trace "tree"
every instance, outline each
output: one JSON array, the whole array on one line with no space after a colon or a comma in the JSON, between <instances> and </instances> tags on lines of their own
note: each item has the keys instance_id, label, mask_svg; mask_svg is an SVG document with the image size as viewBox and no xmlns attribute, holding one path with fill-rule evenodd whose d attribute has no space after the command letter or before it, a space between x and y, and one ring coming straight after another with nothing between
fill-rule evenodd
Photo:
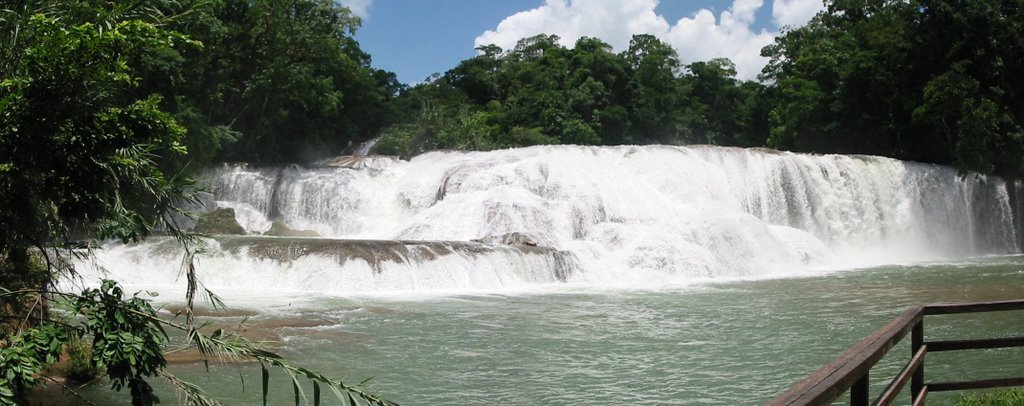
<instances>
[{"instance_id":1,"label":"tree","mask_svg":"<svg viewBox=\"0 0 1024 406\"><path fill-rule=\"evenodd\" d=\"M597 38L583 37L577 41L571 55L569 67L570 73L566 86L570 101L570 108L579 117L579 121L589 126L595 138L589 142L585 139L578 140L588 143L609 144L615 145L632 142L627 109L622 105L629 95L627 68L625 61L613 52L611 46Z\"/></svg>"},{"instance_id":2,"label":"tree","mask_svg":"<svg viewBox=\"0 0 1024 406\"><path fill-rule=\"evenodd\" d=\"M1021 127L1024 111L1024 85L1017 75L1024 67L1024 9L1018 1L1004 0L967 1L947 0L923 1L913 15L916 29L906 34L916 50L912 58L919 63L924 74L918 84L919 98L914 105L913 117L915 124L926 124L920 131L932 134L931 144L950 148L951 162L963 171L969 170L997 174L1010 178L1019 177L1024 169L1024 131ZM955 98L963 102L961 114L946 117L950 123L960 118L960 128L954 128L953 146L941 139L950 135L935 126L936 122L928 110L949 102L958 103ZM949 95L955 88L969 92L959 96ZM954 87L940 90L944 82Z\"/></svg>"},{"instance_id":3,"label":"tree","mask_svg":"<svg viewBox=\"0 0 1024 406\"><path fill-rule=\"evenodd\" d=\"M770 146L804 151L878 154L904 159L955 165L963 172L997 173L1009 178L1020 176L1024 142L1020 113L1024 107L1023 87L1015 75L1024 65L1024 43L1020 39L1024 29L1024 11L1015 0L931 0L916 2L873 0L836 0L827 2L827 10L816 16L807 26L789 30L761 52L772 59L761 76L773 86L772 92L777 98L771 116Z\"/></svg>"},{"instance_id":4,"label":"tree","mask_svg":"<svg viewBox=\"0 0 1024 406\"><path fill-rule=\"evenodd\" d=\"M317 403L321 384L330 387L343 402L357 398L373 404L390 403L339 382L299 367L243 339L228 337L221 332L202 333L189 310L199 285L192 262L191 237L179 231L172 219L184 202L194 202L190 180L180 175L176 159L187 152L182 143L186 130L162 106L161 97L144 89L140 75L156 55L202 45L165 26L195 9L176 9L177 2L128 4L83 1L74 3L41 0L17 3L17 8L0 11L0 39L4 44L0 66L0 300L0 372L0 404L23 404L25 392L37 384L43 366L59 357L63 345L75 338L89 339L94 349L91 362L104 368L114 390L129 388L133 405L147 405L159 402L147 380L156 376L167 379L190 404L220 404L196 387L167 373L162 350L167 338L163 328L179 328L204 355L215 353L258 360L264 368L264 399L266 395L266 365L277 366L293 376L297 398L299 377L312 382ZM90 238L117 238L128 242L143 238L160 225L185 244L189 289L185 322L181 324L158 318L153 308L140 297L127 297L115 283L105 280L101 287L76 294L53 291L52 282L74 270L67 258L90 246ZM60 319L40 309L48 297L66 300L76 318Z\"/></svg>"},{"instance_id":5,"label":"tree","mask_svg":"<svg viewBox=\"0 0 1024 406\"><path fill-rule=\"evenodd\" d=\"M187 182L163 171L156 156L185 153L179 142L185 130L167 113L159 109L160 96L131 94L139 79L128 62L146 49L186 45L187 39L140 20L110 20L103 26L88 22L73 26L26 5L20 15L8 14L3 28L10 58L0 74L0 199L0 258L5 268L3 285L24 288L16 293L6 289L3 293L8 302L24 302L27 294L41 295L67 265L60 259L60 249L72 247L73 228L85 227L97 237L136 240L143 237L187 196ZM4 371L18 371L0 379L0 403L13 404L34 383L42 365L60 353L60 344L71 336L98 332L87 326L67 332L42 319L36 327L16 323L0 337L6 344L0 351ZM149 352L129 365L108 357L102 358L115 388L130 387L134 404L150 404L157 401L145 380L163 366L162 356ZM145 322L121 331L139 338L148 351L162 343L147 331ZM26 278L37 279L33 272L45 273L35 286L18 283ZM40 269L32 263L33 253L45 257L46 265ZM97 341L107 336L95 333Z\"/></svg>"},{"instance_id":6,"label":"tree","mask_svg":"<svg viewBox=\"0 0 1024 406\"><path fill-rule=\"evenodd\" d=\"M501 65L500 57L502 52L501 48L495 45L476 47L481 54L461 62L454 68L444 74L445 81L453 87L462 91L469 99L478 104L484 104L497 98L498 87L496 74Z\"/></svg>"},{"instance_id":7,"label":"tree","mask_svg":"<svg viewBox=\"0 0 1024 406\"><path fill-rule=\"evenodd\" d=\"M635 134L641 139L657 140L661 142L677 141L678 136L676 122L674 113L678 106L678 91L676 77L681 65L674 48L649 34L639 34L632 37L629 47L622 55L628 65L630 74L630 96L626 104L630 111L630 120Z\"/></svg>"},{"instance_id":8,"label":"tree","mask_svg":"<svg viewBox=\"0 0 1024 406\"><path fill-rule=\"evenodd\" d=\"M687 122L683 125L687 127L690 134L687 138L692 142L713 144L736 145L742 131L740 114L744 96L742 88L737 85L735 64L725 58L716 58L706 62L695 62L685 66L691 75L687 77L689 84L685 109L689 110L685 117Z\"/></svg>"},{"instance_id":9,"label":"tree","mask_svg":"<svg viewBox=\"0 0 1024 406\"><path fill-rule=\"evenodd\" d=\"M635 35L628 50L616 54L610 45L597 38L583 37L570 49L562 47L557 36L542 34L521 39L509 52L492 45L477 48L480 54L460 63L454 68L406 91L396 99L400 116L399 123L384 131L375 151L410 155L431 148L486 149L555 143L618 145L639 142L688 143L696 142L728 145L761 146L767 140L769 116L765 101L770 93L764 85L736 80L735 65L727 59L696 62L683 68L674 49L652 35Z\"/></svg>"},{"instance_id":10,"label":"tree","mask_svg":"<svg viewBox=\"0 0 1024 406\"><path fill-rule=\"evenodd\" d=\"M189 128L188 146L194 146L194 158L206 163L216 159L275 163L308 161L339 153L350 145L367 139L390 121L393 114L388 102L403 88L393 73L374 69L370 65L371 60L352 37L360 22L348 9L331 0L214 0L206 17L177 22L171 26L205 44L201 49L185 51L190 63L177 66L177 83L152 87L171 102L165 105Z\"/></svg>"}]
</instances>

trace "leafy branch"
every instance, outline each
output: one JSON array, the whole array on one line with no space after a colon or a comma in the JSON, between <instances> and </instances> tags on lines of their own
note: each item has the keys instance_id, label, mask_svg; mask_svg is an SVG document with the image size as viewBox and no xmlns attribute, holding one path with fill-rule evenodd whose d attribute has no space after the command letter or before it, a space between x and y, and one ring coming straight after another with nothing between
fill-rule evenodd
<instances>
[{"instance_id":1,"label":"leafy branch","mask_svg":"<svg viewBox=\"0 0 1024 406\"><path fill-rule=\"evenodd\" d=\"M279 368L290 376L296 405L311 403L303 388L303 378L313 385L312 404L320 405L323 388L329 388L340 404L393 406L397 404L367 393L357 388L365 382L353 386L308 369L290 364L281 356L243 337L225 334L222 328L205 335L195 326L161 318L147 301L135 295L126 299L122 290L114 281L104 280L99 289L88 289L81 294L67 293L50 293L67 299L75 315L85 317L81 325L64 324L60 329L53 324L20 336L6 348L0 349L0 366L15 378L0 377L0 405L13 405L18 388L33 386L44 365L56 361L62 345L71 337L93 337L94 354L93 362L106 367L106 374L116 391L128 387L132 393L133 405L147 405L159 402L145 378L157 375L169 382L187 405L218 405L222 404L196 385L183 380L167 371L163 350L168 338L165 327L184 332L189 347L195 347L205 359L215 357L222 361L256 360L261 366L263 403L267 404L269 392L269 366ZM48 292L27 290L1 292L0 296L30 293L43 294Z\"/></svg>"}]
</instances>

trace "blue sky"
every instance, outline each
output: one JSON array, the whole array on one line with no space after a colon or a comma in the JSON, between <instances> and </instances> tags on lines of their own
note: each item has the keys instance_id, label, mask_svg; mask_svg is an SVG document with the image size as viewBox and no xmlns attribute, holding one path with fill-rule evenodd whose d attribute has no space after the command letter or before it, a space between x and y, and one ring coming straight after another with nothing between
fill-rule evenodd
<instances>
[{"instance_id":1,"label":"blue sky","mask_svg":"<svg viewBox=\"0 0 1024 406\"><path fill-rule=\"evenodd\" d=\"M820 0L492 0L340 0L364 20L356 36L364 50L372 55L375 67L395 72L403 83L419 83L432 73L442 73L475 54L476 44L495 43L508 50L519 38L543 32L559 35L568 47L581 35L599 37L620 50L626 46L631 35L637 33L650 33L675 46L684 62L727 56L736 63L741 77L752 80L765 61L757 55L760 47L769 44L778 33L780 25L801 25L822 7Z\"/></svg>"}]
</instances>

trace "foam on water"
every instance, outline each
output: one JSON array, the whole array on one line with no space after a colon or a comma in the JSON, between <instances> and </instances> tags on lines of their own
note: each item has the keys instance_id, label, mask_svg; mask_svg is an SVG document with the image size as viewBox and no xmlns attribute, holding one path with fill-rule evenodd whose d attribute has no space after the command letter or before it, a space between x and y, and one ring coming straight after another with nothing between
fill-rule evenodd
<instances>
[{"instance_id":1,"label":"foam on water","mask_svg":"<svg viewBox=\"0 0 1024 406\"><path fill-rule=\"evenodd\" d=\"M313 290L328 292L419 290L492 290L559 282L553 267L556 261L568 268L566 282L576 285L640 287L734 278L772 278L891 263L945 260L979 255L1016 253L1018 247L1006 184L999 178L974 175L960 177L953 168L869 156L809 155L763 150L714 147L625 146L619 147L541 146L490 152L433 152L405 161L370 156L334 160L334 166L259 168L244 165L224 166L207 175L217 206L235 208L239 222L253 234L267 230L270 218L332 238L401 241L489 242L489 249L470 255L456 251L427 258L391 257L367 261L339 260L341 254L309 253L285 260L214 248L202 258L208 284L250 289ZM136 270L160 268L150 263L173 263L156 242L137 247L110 246L100 259L121 279L148 278L145 282L162 284L168 277ZM494 245L511 234L560 254L562 259L513 246Z\"/></svg>"}]
</instances>

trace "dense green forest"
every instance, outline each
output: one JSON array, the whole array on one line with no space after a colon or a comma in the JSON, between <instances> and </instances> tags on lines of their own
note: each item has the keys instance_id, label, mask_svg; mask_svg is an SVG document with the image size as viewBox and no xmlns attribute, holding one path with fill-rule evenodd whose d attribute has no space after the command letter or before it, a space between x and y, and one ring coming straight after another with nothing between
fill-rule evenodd
<instances>
[{"instance_id":1,"label":"dense green forest","mask_svg":"<svg viewBox=\"0 0 1024 406\"><path fill-rule=\"evenodd\" d=\"M401 88L394 74L370 67L370 56L361 50L352 36L360 21L333 1L319 0L281 2L276 1L222 0L202 2L192 6L191 13L167 27L202 45L183 49L166 48L155 50L140 61L141 91L161 95L165 109L176 117L187 130L186 144L193 159L201 165L217 160L276 162L299 162L323 156L323 151L340 151L354 141L364 140L380 129L392 116L390 100Z\"/></svg>"},{"instance_id":2,"label":"dense green forest","mask_svg":"<svg viewBox=\"0 0 1024 406\"><path fill-rule=\"evenodd\" d=\"M877 154L902 159L955 165L962 170L1017 176L1024 142L1018 116L1022 113L1022 83L1015 74L1024 62L1023 5L1017 0L926 0L920 1L834 0L806 26L787 29L761 53L770 60L758 81L737 80L734 64L726 59L682 63L673 47L651 35L635 35L627 48L618 52L599 38L581 38L569 49L549 34L525 38L508 51L493 45L478 48L478 55L413 87L398 82L395 74L372 67L371 58L353 38L360 21L334 2L319 0L282 2L243 0L137 1L174 18L161 27L187 37L191 46L155 46L129 61L140 77L132 92L159 97L159 107L185 129L182 140L192 170L217 162L300 163L339 154L362 141L381 137L373 152L409 156L431 149L495 149L540 144L707 144L772 148L804 152ZM75 19L89 22L88 1L80 1Z\"/></svg>"},{"instance_id":3,"label":"dense green forest","mask_svg":"<svg viewBox=\"0 0 1024 406\"><path fill-rule=\"evenodd\" d=\"M0 371L14 371L0 376L0 404L23 403L26 390L39 384L39 371L59 355L62 343L88 339L97 350L89 361L101 367L116 389L128 388L135 405L156 402L147 379L163 377L195 404L214 404L197 388L166 374L161 348L168 340L163 328L179 329L200 350L254 358L347 396L387 403L334 380L288 365L276 355L216 332L202 332L189 315L180 325L160 320L144 300L126 295L114 283L78 294L53 294L52 280L69 271L69 259L91 244L86 238L142 239L158 226L167 230L186 246L186 274L193 276L191 240L170 220L183 204L193 200L189 174L223 160L270 164L305 162L341 153L359 143L379 136L374 152L408 156L431 149L491 149L543 144L717 144L824 153L862 153L957 166L960 170L1020 177L1024 147L1024 79L1024 3L1019 0L834 0L806 26L788 29L761 53L771 59L758 81L738 81L734 65L724 58L683 64L673 48L652 35L635 35L627 49L617 52L599 38L581 38L569 49L547 34L523 39L511 50L482 46L477 55L415 87L400 84L394 74L376 68L353 37L360 20L332 0L173 0L103 1L12 0L0 4ZM70 309L65 318L43 311L42 298L61 299ZM191 280L189 303L200 284Z\"/></svg>"},{"instance_id":4,"label":"dense green forest","mask_svg":"<svg viewBox=\"0 0 1024 406\"><path fill-rule=\"evenodd\" d=\"M819 14L807 26L789 31L762 53L772 58L763 75L773 85L768 146L803 151L880 154L897 158L956 165L959 169L1015 176L1021 173L1024 133L1021 126L1024 113L1024 81L1017 75L1024 67L1024 2L1009 0L962 1L930 0L913 2L849 0L829 2L827 12Z\"/></svg>"},{"instance_id":5,"label":"dense green forest","mask_svg":"<svg viewBox=\"0 0 1024 406\"><path fill-rule=\"evenodd\" d=\"M627 49L617 53L600 39L582 38L570 49L559 45L557 36L541 35L523 39L510 51L491 46L478 48L479 55L402 93L396 101L399 122L385 129L376 152L409 155L435 148L488 149L550 143L597 144L657 143L756 146L803 152L875 154L908 160L956 165L959 169L1014 177L1020 174L1024 137L1020 122L1024 113L1024 81L1017 75L1024 70L1024 3L1018 0L826 0L827 9L803 27L789 28L761 53L771 59L758 81L737 81L734 66L727 58L682 64L673 48L651 35L635 35Z\"/></svg>"},{"instance_id":6,"label":"dense green forest","mask_svg":"<svg viewBox=\"0 0 1024 406\"><path fill-rule=\"evenodd\" d=\"M635 35L626 51L616 54L609 45L596 38L580 38L571 50L559 45L555 36L539 35L521 40L514 49L503 51L495 46L482 47L480 55L464 61L448 72L403 93L397 101L402 116L400 122L386 129L375 150L382 153L412 154L432 148L485 149L514 147L535 144L602 144L664 143L671 144L708 143L726 145L763 146L768 132L766 94L769 88L759 83L737 81L734 64L725 58L683 65L672 47L651 35Z\"/></svg>"}]
</instances>

